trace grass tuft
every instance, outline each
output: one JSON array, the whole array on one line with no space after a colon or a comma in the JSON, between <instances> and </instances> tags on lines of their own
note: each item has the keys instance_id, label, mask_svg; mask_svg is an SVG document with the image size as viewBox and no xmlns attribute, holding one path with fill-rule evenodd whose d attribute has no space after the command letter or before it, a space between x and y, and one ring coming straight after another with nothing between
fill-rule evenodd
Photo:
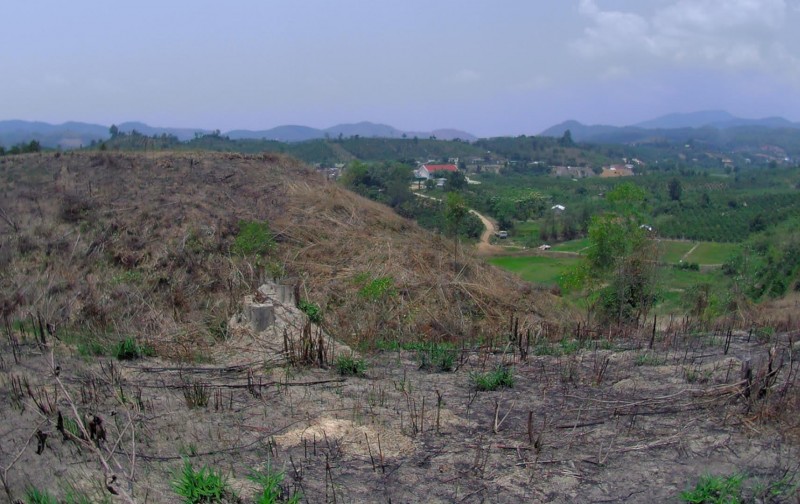
<instances>
[{"instance_id":1,"label":"grass tuft","mask_svg":"<svg viewBox=\"0 0 800 504\"><path fill-rule=\"evenodd\" d=\"M183 498L183 502L190 504L210 503L219 502L225 499L236 501L237 497L228 484L227 478L217 471L205 466L196 471L189 461L185 460L182 468L178 473L172 483L173 490Z\"/></svg>"},{"instance_id":2,"label":"grass tuft","mask_svg":"<svg viewBox=\"0 0 800 504\"><path fill-rule=\"evenodd\" d=\"M268 461L263 472L253 472L248 478L260 486L261 490L256 496L256 504L274 504L280 502L284 502L288 504L299 504L302 494L297 493L293 493L282 500L284 492L282 486L284 476L283 472L273 470Z\"/></svg>"},{"instance_id":3,"label":"grass tuft","mask_svg":"<svg viewBox=\"0 0 800 504\"><path fill-rule=\"evenodd\" d=\"M144 356L152 356L154 353L152 348L147 345L141 344L138 343L134 337L126 337L124 340L119 342L114 349L114 356L119 360L133 360L138 359Z\"/></svg>"},{"instance_id":4,"label":"grass tuft","mask_svg":"<svg viewBox=\"0 0 800 504\"><path fill-rule=\"evenodd\" d=\"M427 371L438 372L449 372L454 370L457 351L450 344L442 343L430 343L417 350L417 359L419 363L419 368Z\"/></svg>"},{"instance_id":5,"label":"grass tuft","mask_svg":"<svg viewBox=\"0 0 800 504\"><path fill-rule=\"evenodd\" d=\"M727 477L706 475L702 476L693 489L682 492L680 497L683 502L694 504L737 504L741 502L741 488L744 480L744 476L739 474L735 474Z\"/></svg>"},{"instance_id":6,"label":"grass tuft","mask_svg":"<svg viewBox=\"0 0 800 504\"><path fill-rule=\"evenodd\" d=\"M498 366L495 370L484 373L471 373L470 378L478 391L493 391L503 387L512 388L514 384L513 370L507 366Z\"/></svg>"},{"instance_id":7,"label":"grass tuft","mask_svg":"<svg viewBox=\"0 0 800 504\"><path fill-rule=\"evenodd\" d=\"M26 504L58 504L57 498L45 490L40 490L34 487L29 487L25 493L24 500L23 502Z\"/></svg>"},{"instance_id":8,"label":"grass tuft","mask_svg":"<svg viewBox=\"0 0 800 504\"><path fill-rule=\"evenodd\" d=\"M336 358L335 365L339 374L343 376L364 376L366 373L367 364L363 358L357 358L352 354L350 355L340 355Z\"/></svg>"}]
</instances>

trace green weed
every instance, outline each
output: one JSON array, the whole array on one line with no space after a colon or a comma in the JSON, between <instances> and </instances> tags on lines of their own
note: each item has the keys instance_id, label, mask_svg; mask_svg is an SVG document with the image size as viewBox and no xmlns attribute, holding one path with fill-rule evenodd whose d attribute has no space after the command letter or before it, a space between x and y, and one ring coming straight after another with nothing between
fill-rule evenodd
<instances>
[{"instance_id":1,"label":"green weed","mask_svg":"<svg viewBox=\"0 0 800 504\"><path fill-rule=\"evenodd\" d=\"M24 502L26 504L58 504L57 498L45 490L40 490L34 487L30 487L25 491Z\"/></svg>"},{"instance_id":2,"label":"green weed","mask_svg":"<svg viewBox=\"0 0 800 504\"><path fill-rule=\"evenodd\" d=\"M261 490L256 496L256 504L272 504L280 502L284 502L288 504L299 504L302 495L298 493L293 493L284 500L281 500L283 493L282 485L284 478L284 473L272 470L270 463L268 462L263 472L256 472L251 474L248 478L260 486Z\"/></svg>"},{"instance_id":3,"label":"green weed","mask_svg":"<svg viewBox=\"0 0 800 504\"><path fill-rule=\"evenodd\" d=\"M357 358L352 354L350 355L339 355L336 359L335 366L339 374L343 376L364 376L366 373L367 364L363 358Z\"/></svg>"},{"instance_id":4,"label":"green weed","mask_svg":"<svg viewBox=\"0 0 800 504\"><path fill-rule=\"evenodd\" d=\"M741 492L742 484L744 480L744 476L739 474L735 474L727 477L706 475L702 476L693 489L684 491L680 495L681 501L692 504L737 504L742 501Z\"/></svg>"},{"instance_id":5,"label":"green weed","mask_svg":"<svg viewBox=\"0 0 800 504\"><path fill-rule=\"evenodd\" d=\"M474 373L470 374L470 379L478 391L493 391L505 387L511 388L514 384L513 370L507 366L498 366L495 370L484 373Z\"/></svg>"},{"instance_id":6,"label":"green weed","mask_svg":"<svg viewBox=\"0 0 800 504\"><path fill-rule=\"evenodd\" d=\"M190 462L185 460L182 468L176 475L172 483L173 490L183 498L183 502L190 504L219 502L225 499L231 500L237 498L229 485L226 477L219 472L205 466L199 470L195 470Z\"/></svg>"},{"instance_id":7,"label":"green weed","mask_svg":"<svg viewBox=\"0 0 800 504\"><path fill-rule=\"evenodd\" d=\"M244 255L263 255L267 254L273 250L275 246L275 241L267 222L247 221L243 220L239 222L239 231L230 250L235 254Z\"/></svg>"},{"instance_id":8,"label":"green weed","mask_svg":"<svg viewBox=\"0 0 800 504\"><path fill-rule=\"evenodd\" d=\"M394 286L394 281L392 277L379 277L369 282L359 290L359 296L364 299L373 302L378 301L386 297L393 297L397 295L397 290Z\"/></svg>"},{"instance_id":9,"label":"green weed","mask_svg":"<svg viewBox=\"0 0 800 504\"><path fill-rule=\"evenodd\" d=\"M315 303L309 301L304 299L301 299L298 304L298 308L306 314L311 322L317 325L321 324L323 319L321 307Z\"/></svg>"},{"instance_id":10,"label":"green weed","mask_svg":"<svg viewBox=\"0 0 800 504\"><path fill-rule=\"evenodd\" d=\"M664 359L653 353L646 352L641 354L636 357L635 364L637 366L657 366L665 364L665 359Z\"/></svg>"},{"instance_id":11,"label":"green weed","mask_svg":"<svg viewBox=\"0 0 800 504\"><path fill-rule=\"evenodd\" d=\"M114 349L113 354L119 360L132 360L140 358L144 356L150 356L154 355L153 349L148 345L138 343L134 337L127 337L118 343Z\"/></svg>"},{"instance_id":12,"label":"green weed","mask_svg":"<svg viewBox=\"0 0 800 504\"><path fill-rule=\"evenodd\" d=\"M444 343L430 343L417 350L417 359L419 363L419 368L427 371L442 372L454 371L457 351L452 345Z\"/></svg>"}]
</instances>

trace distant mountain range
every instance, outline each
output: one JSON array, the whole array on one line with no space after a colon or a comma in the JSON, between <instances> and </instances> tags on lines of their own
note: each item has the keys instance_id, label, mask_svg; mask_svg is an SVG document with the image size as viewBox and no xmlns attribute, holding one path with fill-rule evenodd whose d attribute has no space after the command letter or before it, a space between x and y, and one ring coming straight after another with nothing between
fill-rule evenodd
<instances>
[{"instance_id":1,"label":"distant mountain range","mask_svg":"<svg viewBox=\"0 0 800 504\"><path fill-rule=\"evenodd\" d=\"M628 143L678 139L696 134L699 129L706 136L715 134L725 136L729 130L743 131L748 130L800 129L800 124L780 117L771 117L760 119L747 119L734 116L724 111L702 111L698 112L670 114L628 126L588 125L572 120L555 125L540 133L541 136L560 137L569 129L574 141L598 143Z\"/></svg>"},{"instance_id":2,"label":"distant mountain range","mask_svg":"<svg viewBox=\"0 0 800 504\"><path fill-rule=\"evenodd\" d=\"M668 141L684 141L689 138L700 137L723 141L728 137L747 134L759 138L766 136L769 131L781 130L792 135L800 134L800 124L780 117L771 117L760 119L747 119L734 116L724 111L711 111L671 114L628 126L586 125L576 121L567 121L551 127L542 132L541 136L561 137L569 129L574 141L583 142L620 144ZM322 129L299 125L284 125L264 130L233 130L221 133L233 139L264 139L285 142L299 142L317 139L359 136L366 138L425 138L434 137L444 140L460 139L471 142L478 139L474 135L457 129L440 129L429 132L402 131L388 125L369 122L349 123ZM110 137L109 126L77 122L71 122L55 125L46 123L15 120L0 121L0 145L6 147L36 140L46 147L75 148L88 145L93 141L104 141ZM120 131L128 133L134 130L148 136L173 135L182 141L190 140L197 135L211 133L211 129L155 127L139 122L125 122L117 125Z\"/></svg>"},{"instance_id":3,"label":"distant mountain range","mask_svg":"<svg viewBox=\"0 0 800 504\"><path fill-rule=\"evenodd\" d=\"M466 141L474 141L478 138L469 133L454 129L440 129L429 132L412 132L402 131L388 125L365 122L350 124L342 124L324 129L319 129L297 125L285 125L265 130L254 131L248 130L235 130L221 133L233 139L263 139L287 142L298 142L316 139L359 136L370 138L376 137L385 138L428 138L432 136L444 140L460 139ZM0 121L0 145L7 147L20 143L36 140L46 147L76 148L94 141L104 141L110 137L109 126L72 122L56 125L46 123L15 120ZM120 132L130 133L134 130L148 136L167 134L176 136L181 141L191 140L197 134L211 134L211 130L196 128L183 128L153 127L141 122L125 122L117 125Z\"/></svg>"}]
</instances>

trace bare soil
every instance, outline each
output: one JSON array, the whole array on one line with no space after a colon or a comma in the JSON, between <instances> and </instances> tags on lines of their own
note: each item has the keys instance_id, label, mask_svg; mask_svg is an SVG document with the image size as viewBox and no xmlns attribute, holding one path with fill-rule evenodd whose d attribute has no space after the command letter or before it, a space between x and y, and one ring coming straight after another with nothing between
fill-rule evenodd
<instances>
[{"instance_id":1,"label":"bare soil","mask_svg":"<svg viewBox=\"0 0 800 504\"><path fill-rule=\"evenodd\" d=\"M18 497L29 484L59 493L68 482L100 497L107 485L136 502L176 502L170 484L183 459L222 470L245 501L256 491L246 476L267 461L286 472L286 488L302 492L306 502L672 502L702 474L728 475L740 472L765 485L787 478L796 481L798 467L797 380L796 344L785 334L762 341L746 333L735 333L725 354L725 335L660 337L649 350L647 341L589 342L584 349L568 355L522 357L514 346L466 346L459 353L456 372L430 373L421 370L414 352L385 351L367 355L369 366L366 377L341 377L331 369L286 367L274 353L256 351L259 336L242 334L221 346L214 364L180 364L154 359L121 362L109 358L86 359L54 340L43 347L28 338L17 345L18 364L5 343L0 378L1 423L0 456L11 493ZM60 435L55 424L59 411L64 417L103 418L107 439L96 443ZM469 376L502 365L511 366L515 377L514 388L477 392ZM742 363L748 360L756 376L766 371L771 348L777 373L760 398L758 377L748 396L741 376ZM185 394L202 387L209 403L191 408ZM36 432L48 434L42 453L37 454ZM797 493L777 496L772 502L795 502ZM781 424L781 408L792 410L789 423Z\"/></svg>"},{"instance_id":2,"label":"bare soil","mask_svg":"<svg viewBox=\"0 0 800 504\"><path fill-rule=\"evenodd\" d=\"M287 159L275 157L67 154L59 156L23 156L0 164L3 182L0 291L3 313L0 347L0 471L7 501L21 498L30 486L64 496L70 484L97 502L180 502L170 483L185 460L222 471L244 502L252 502L257 489L247 476L268 462L285 472L285 490L302 492L304 502L673 502L703 474L747 474L747 493L762 502L797 502L800 393L798 387L797 330L700 333L679 329L627 333L624 338L605 334L571 340L569 313L556 300L469 256L454 265L443 242L383 208L352 195ZM340 377L334 365L291 366L274 334L255 334L239 326L215 333L216 324L239 311L244 295L253 295L268 267L258 261L234 257L229 250L240 219L266 219L277 233L276 250L267 257L294 278L300 293L323 306L327 345L351 345L368 364L365 377ZM390 344L423 340L456 344L456 371L435 373L421 369L416 351L378 350ZM156 356L120 361L87 343L110 344L128 335L155 348ZM471 376L500 367L513 370L514 387L477 392ZM377 301L360 295L365 272L368 278L391 277L397 292ZM297 327L285 336L297 342L303 329Z\"/></svg>"}]
</instances>

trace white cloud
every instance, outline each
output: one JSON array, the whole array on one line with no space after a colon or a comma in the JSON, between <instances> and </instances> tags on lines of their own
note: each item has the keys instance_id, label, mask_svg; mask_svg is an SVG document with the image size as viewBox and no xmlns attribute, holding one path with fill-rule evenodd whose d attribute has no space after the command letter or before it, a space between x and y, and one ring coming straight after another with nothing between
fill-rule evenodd
<instances>
[{"instance_id":1,"label":"white cloud","mask_svg":"<svg viewBox=\"0 0 800 504\"><path fill-rule=\"evenodd\" d=\"M585 30L584 37L574 42L573 47L580 54L587 57L593 57L609 53L623 53L638 50L632 42L647 43L648 33L650 29L649 23L639 14L617 11L601 11L593 0L581 0L578 11L583 15L591 18L594 24Z\"/></svg>"},{"instance_id":2,"label":"white cloud","mask_svg":"<svg viewBox=\"0 0 800 504\"><path fill-rule=\"evenodd\" d=\"M635 12L604 10L593 0L580 0L577 11L590 21L581 37L572 43L572 47L578 54L588 58L607 58L606 64L612 66L621 58L640 57L657 58L678 63L700 63L732 68L747 68L757 66L774 66L779 62L783 65L800 66L798 57L794 55L782 38L787 25L786 20L789 10L786 0L674 0L648 16Z\"/></svg>"}]
</instances>

